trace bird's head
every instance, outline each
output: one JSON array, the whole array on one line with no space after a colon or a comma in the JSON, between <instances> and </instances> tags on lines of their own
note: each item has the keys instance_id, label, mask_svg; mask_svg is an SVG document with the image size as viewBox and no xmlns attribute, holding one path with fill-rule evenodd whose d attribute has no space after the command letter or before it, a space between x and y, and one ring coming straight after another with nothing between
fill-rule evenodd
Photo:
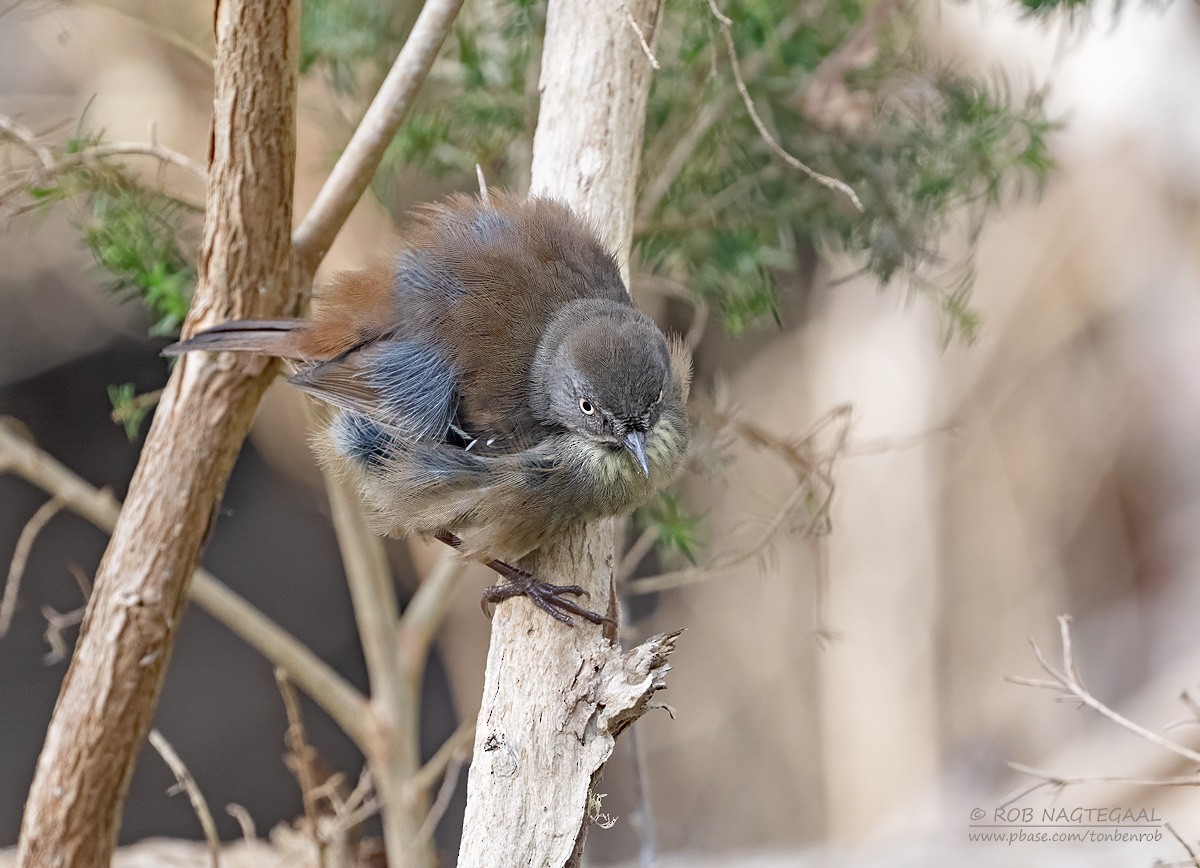
<instances>
[{"instance_id":1,"label":"bird's head","mask_svg":"<svg viewBox=\"0 0 1200 868\"><path fill-rule=\"evenodd\" d=\"M638 472L649 479L656 450L667 446L660 442L658 424L663 415L680 410L685 372L677 372L665 336L650 318L631 306L601 300L587 300L568 305L547 331L532 372L535 410L541 420L565 429L617 454L624 451Z\"/></svg>"}]
</instances>

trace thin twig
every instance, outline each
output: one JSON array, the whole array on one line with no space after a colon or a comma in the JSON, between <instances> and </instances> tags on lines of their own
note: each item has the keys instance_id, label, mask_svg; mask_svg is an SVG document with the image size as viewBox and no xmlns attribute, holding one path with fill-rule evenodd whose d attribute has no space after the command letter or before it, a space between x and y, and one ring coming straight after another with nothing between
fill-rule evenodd
<instances>
[{"instance_id":1,"label":"thin twig","mask_svg":"<svg viewBox=\"0 0 1200 868\"><path fill-rule=\"evenodd\" d=\"M678 134L664 140L673 144L659 171L645 186L639 200L636 221L637 227L645 227L652 217L681 171L712 127L727 117L735 98L735 93L725 91L720 97L703 105L696 117ZM770 34L770 44L777 44L790 38L801 24L802 16L798 9L780 21ZM766 66L767 50L759 50L745 61L745 73L751 78L756 78ZM666 127L657 134L654 141L647 149L647 154L655 153L660 149L654 146L668 134ZM716 51L713 45L712 59L714 77L716 73Z\"/></svg>"},{"instance_id":2,"label":"thin twig","mask_svg":"<svg viewBox=\"0 0 1200 868\"><path fill-rule=\"evenodd\" d=\"M82 606L64 614L47 605L42 607L41 612L47 623L47 628L42 636L50 648L44 659L47 665L54 665L67 657L69 651L64 634L64 630L81 623L86 612L86 606Z\"/></svg>"},{"instance_id":3,"label":"thin twig","mask_svg":"<svg viewBox=\"0 0 1200 868\"><path fill-rule=\"evenodd\" d=\"M369 766L364 766L357 785L347 798L339 804L330 799L335 808L333 820L328 829L328 835L345 837L352 830L380 810L379 800L374 795L374 782Z\"/></svg>"},{"instance_id":4,"label":"thin twig","mask_svg":"<svg viewBox=\"0 0 1200 868\"><path fill-rule=\"evenodd\" d=\"M257 842L257 833L253 819L248 810L240 804L232 803L226 805L225 810L227 814L235 819L238 823L242 833L244 841L248 844L253 844Z\"/></svg>"},{"instance_id":5,"label":"thin twig","mask_svg":"<svg viewBox=\"0 0 1200 868\"><path fill-rule=\"evenodd\" d=\"M50 167L54 162L52 151L38 140L37 135L10 116L0 114L0 133L18 145L42 164L43 167Z\"/></svg>"},{"instance_id":6,"label":"thin twig","mask_svg":"<svg viewBox=\"0 0 1200 868\"><path fill-rule=\"evenodd\" d=\"M1059 615L1058 620L1062 650L1062 671L1057 670L1047 662L1036 642L1030 641L1035 655L1041 667L1050 677L1050 681L1031 679L1008 679L1021 684L1055 691L1072 698L1129 732L1156 746L1187 760L1196 766L1200 766L1200 753L1169 739L1132 721L1113 710L1093 696L1082 684L1073 656L1069 616Z\"/></svg>"},{"instance_id":7,"label":"thin twig","mask_svg":"<svg viewBox=\"0 0 1200 868\"><path fill-rule=\"evenodd\" d=\"M365 750L369 742L368 709L366 698L308 648L203 569L197 569L189 589L192 599L275 665L285 669L293 681L320 705L360 748ZM110 492L92 486L18 433L20 423L0 417L0 472L10 472L62 500L66 508L107 532L112 532L121 506Z\"/></svg>"},{"instance_id":8,"label":"thin twig","mask_svg":"<svg viewBox=\"0 0 1200 868\"><path fill-rule=\"evenodd\" d=\"M671 589L704 581L713 576L733 569L758 557L772 544L775 534L783 527L809 494L808 488L802 485L795 487L792 493L760 532L745 544L708 563L628 581L623 590L630 595L644 594Z\"/></svg>"},{"instance_id":9,"label":"thin twig","mask_svg":"<svg viewBox=\"0 0 1200 868\"><path fill-rule=\"evenodd\" d=\"M1050 678L1032 678L1006 676L1006 680L1016 684L1051 691L1063 698L1086 706L1123 729L1156 746L1186 760L1194 766L1200 767L1200 753L1133 722L1101 702L1084 686L1074 658L1070 616L1060 615L1058 619L1062 652L1062 666L1061 671L1050 664L1035 641L1030 637L1030 644L1038 664ZM1008 766L1021 773L1042 781L1028 788L1004 804L1009 804L1043 787L1061 789L1074 784L1096 782L1118 782L1143 786L1200 786L1200 774L1159 778L1141 778L1113 775L1062 776L1010 761Z\"/></svg>"},{"instance_id":10,"label":"thin twig","mask_svg":"<svg viewBox=\"0 0 1200 868\"><path fill-rule=\"evenodd\" d=\"M165 146L154 140L150 142L101 142L73 152L56 156L50 147L41 143L36 135L9 116L0 115L0 132L34 156L36 162L25 170L17 180L0 189L0 205L20 192L45 183L51 177L64 174L82 166L94 167L102 160L116 156L145 156L153 158L163 165L175 165L203 182L207 181L207 171L202 165L183 154Z\"/></svg>"},{"instance_id":11,"label":"thin twig","mask_svg":"<svg viewBox=\"0 0 1200 868\"><path fill-rule=\"evenodd\" d=\"M1163 824L1180 845L1187 853L1189 857L1189 865L1200 867L1200 857L1195 850L1179 833L1168 821Z\"/></svg>"},{"instance_id":12,"label":"thin twig","mask_svg":"<svg viewBox=\"0 0 1200 868\"><path fill-rule=\"evenodd\" d=\"M100 143L59 158L53 167L54 173L60 173L71 169L79 165L94 165L97 161L114 156L145 156L153 158L164 164L173 165L185 171L202 182L207 182L207 171L204 166L184 154L155 142L118 142L114 143Z\"/></svg>"},{"instance_id":13,"label":"thin twig","mask_svg":"<svg viewBox=\"0 0 1200 868\"><path fill-rule=\"evenodd\" d=\"M641 26L633 17L628 7L627 3L622 0L619 8L625 19L636 34L640 46L651 67L656 71L661 68L659 63L646 38Z\"/></svg>"},{"instance_id":14,"label":"thin twig","mask_svg":"<svg viewBox=\"0 0 1200 868\"><path fill-rule=\"evenodd\" d=\"M285 671L276 667L275 678L283 700L288 724L285 740L289 753L289 765L301 789L306 828L315 849L318 868L325 868L325 845L320 834L316 801L314 795L318 787L313 762L315 751L308 741L298 696Z\"/></svg>"},{"instance_id":15,"label":"thin twig","mask_svg":"<svg viewBox=\"0 0 1200 868\"><path fill-rule=\"evenodd\" d=\"M1036 787L1050 786L1056 788L1064 788L1071 785L1094 783L1123 783L1135 786L1155 787L1159 786L1172 787L1200 787L1200 774L1192 775L1155 777L1094 774L1090 775L1061 775L1009 760L1006 765L1013 770L1027 776L1037 778L1043 782Z\"/></svg>"},{"instance_id":16,"label":"thin twig","mask_svg":"<svg viewBox=\"0 0 1200 868\"><path fill-rule=\"evenodd\" d=\"M810 514L808 533L815 537L828 532L828 511L836 490L832 467L847 448L852 410L851 405L838 405L800 439L786 439L775 436L758 425L712 407L703 411L722 427L730 429L752 446L773 452L785 462L796 477L796 487L760 532L745 543L704 564L637 579L626 583L624 592L632 595L666 590L703 581L719 573L726 572L763 555L774 542L776 534L790 526L803 510ZM833 430L832 442L827 449L817 451L816 440L828 430Z\"/></svg>"},{"instance_id":17,"label":"thin twig","mask_svg":"<svg viewBox=\"0 0 1200 868\"><path fill-rule=\"evenodd\" d=\"M36 511L26 524L18 538L8 572L3 598L0 602L0 637L5 636L9 630L18 599L20 585L31 550L36 539L44 527L64 506L63 501L57 497L53 497Z\"/></svg>"},{"instance_id":18,"label":"thin twig","mask_svg":"<svg viewBox=\"0 0 1200 868\"><path fill-rule=\"evenodd\" d=\"M388 147L408 112L449 32L464 0L427 0L389 72L313 204L293 235L295 251L304 271L311 275L325 255L348 216L366 190Z\"/></svg>"},{"instance_id":19,"label":"thin twig","mask_svg":"<svg viewBox=\"0 0 1200 868\"><path fill-rule=\"evenodd\" d=\"M200 822L205 835L211 858L212 868L219 868L221 845L214 821L206 800L186 766L170 744L157 729L152 729L149 734L149 741L170 768L176 779L178 788L186 793Z\"/></svg>"},{"instance_id":20,"label":"thin twig","mask_svg":"<svg viewBox=\"0 0 1200 868\"><path fill-rule=\"evenodd\" d=\"M829 189L843 194L848 197L856 209L861 212L864 208L859 198L851 186L840 180L815 171L784 149L766 127L759 114L743 77L731 30L733 21L723 14L717 6L715 0L707 0L710 10L717 20L728 52L736 86L751 119L763 140L774 153L794 168L798 169L814 181Z\"/></svg>"}]
</instances>

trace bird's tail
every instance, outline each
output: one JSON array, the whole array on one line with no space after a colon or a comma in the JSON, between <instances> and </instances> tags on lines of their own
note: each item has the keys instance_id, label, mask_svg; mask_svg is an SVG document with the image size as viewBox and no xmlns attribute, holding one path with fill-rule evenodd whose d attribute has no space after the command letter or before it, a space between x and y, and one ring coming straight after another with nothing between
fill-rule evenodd
<instances>
[{"instance_id":1,"label":"bird's tail","mask_svg":"<svg viewBox=\"0 0 1200 868\"><path fill-rule=\"evenodd\" d=\"M308 321L303 319L278 319L274 320L236 320L218 324L203 330L186 339L173 344L162 350L163 355L174 356L193 351L226 351L254 353L289 359L303 358L308 354L304 352Z\"/></svg>"}]
</instances>

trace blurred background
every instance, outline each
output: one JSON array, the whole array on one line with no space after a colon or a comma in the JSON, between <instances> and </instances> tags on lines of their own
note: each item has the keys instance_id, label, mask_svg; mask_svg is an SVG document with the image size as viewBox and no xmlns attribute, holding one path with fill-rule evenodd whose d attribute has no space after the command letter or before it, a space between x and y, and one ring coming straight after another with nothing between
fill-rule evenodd
<instances>
[{"instance_id":1,"label":"blurred background","mask_svg":"<svg viewBox=\"0 0 1200 868\"><path fill-rule=\"evenodd\" d=\"M1200 13L1193 2L1056 8L995 3L730 3L743 73L768 124L801 160L856 187L866 212L782 164L752 129L705 4L670 1L659 37L635 255L634 296L696 347L698 443L690 472L672 495L633 521L625 537L662 543L631 567L625 587L627 641L686 626L664 697L672 711L653 711L621 741L600 785L615 826L589 834L591 864L751 865L1135 865L1180 862L1200 838L1200 798L1194 786L1160 786L1152 778L1195 775L1188 763L1090 710L1004 676L1044 677L1028 640L1060 666L1058 614L1071 614L1075 663L1089 692L1120 714L1195 749L1200 665L1200 118ZM87 177L16 195L24 154L8 148L0 241L0 414L18 419L42 448L95 485L123 494L146 426L130 414L168 375L158 351L178 324L170 292L185 298L203 191L200 181L149 160L122 162L120 182ZM50 143L155 140L204 163L210 104L210 3L21 1L0 12L0 112ZM414 117L325 264L328 271L357 267L394 249L406 207L473 184L477 161L494 184L522 187L536 106L538 3L470 2ZM306 445L304 404L281 384L271 390L231 481L204 564L364 689L365 674L319 475ZM282 760L285 715L269 664L194 606L188 613L155 722L190 768L228 840L241 833L223 805L245 805L262 835L300 814L300 792ZM23 801L67 662L46 643L47 615L77 610L106 538L65 512L51 519L31 550L10 630L0 640L0 848L16 843ZM306 3L297 213L311 201L414 15L415 4ZM1040 780L1012 770L1009 760L1061 777L1117 777L1033 791L1014 806L1148 810L1158 842L1043 844L970 841L971 826ZM464 582L427 677L423 738L429 753L478 705L488 633L475 592L491 579L481 570ZM121 841L201 837L194 815L157 754L143 753L128 802ZM167 281L114 262L112 219L126 182L162 197L136 200L173 227L154 255L177 262ZM0 564L46 494L0 475ZM306 704L310 739L329 768L356 779L362 760L328 718ZM439 553L393 541L388 550L404 598ZM441 850L457 852L463 782L437 832Z\"/></svg>"}]
</instances>

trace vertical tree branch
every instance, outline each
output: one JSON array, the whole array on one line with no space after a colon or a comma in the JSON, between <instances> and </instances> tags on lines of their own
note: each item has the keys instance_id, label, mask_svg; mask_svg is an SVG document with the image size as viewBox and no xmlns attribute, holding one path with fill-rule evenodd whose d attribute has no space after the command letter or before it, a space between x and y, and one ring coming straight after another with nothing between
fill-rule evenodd
<instances>
[{"instance_id":1,"label":"vertical tree branch","mask_svg":"<svg viewBox=\"0 0 1200 868\"><path fill-rule=\"evenodd\" d=\"M578 864L587 827L589 795L620 731L641 714L650 695L660 687L675 636L659 636L624 656L597 627L584 623L566 627L520 599L499 606L493 621L485 685L468 782L468 803L459 865L476 867L517 865L560 866ZM651 48L660 16L660 0L596 0L586 3L550 0L540 82L542 97L533 149L532 192L558 197L584 216L619 253L626 278L633 227L634 196L652 68L637 35L627 25L630 16L640 24ZM612 584L614 557L611 520L569 534L541 550L536 569L542 579L581 584L591 593L590 606L599 611L614 611Z\"/></svg>"},{"instance_id":2,"label":"vertical tree branch","mask_svg":"<svg viewBox=\"0 0 1200 868\"><path fill-rule=\"evenodd\" d=\"M64 681L26 806L17 856L21 866L96 866L109 864L137 751L147 734L193 574L229 474L260 397L276 369L264 358L204 354L180 360L165 390L111 540L100 565L75 654ZM217 6L214 112L205 225L195 299L185 332L217 320L279 316L294 312L299 293L291 241L299 5L286 0L222 0Z\"/></svg>"}]
</instances>

